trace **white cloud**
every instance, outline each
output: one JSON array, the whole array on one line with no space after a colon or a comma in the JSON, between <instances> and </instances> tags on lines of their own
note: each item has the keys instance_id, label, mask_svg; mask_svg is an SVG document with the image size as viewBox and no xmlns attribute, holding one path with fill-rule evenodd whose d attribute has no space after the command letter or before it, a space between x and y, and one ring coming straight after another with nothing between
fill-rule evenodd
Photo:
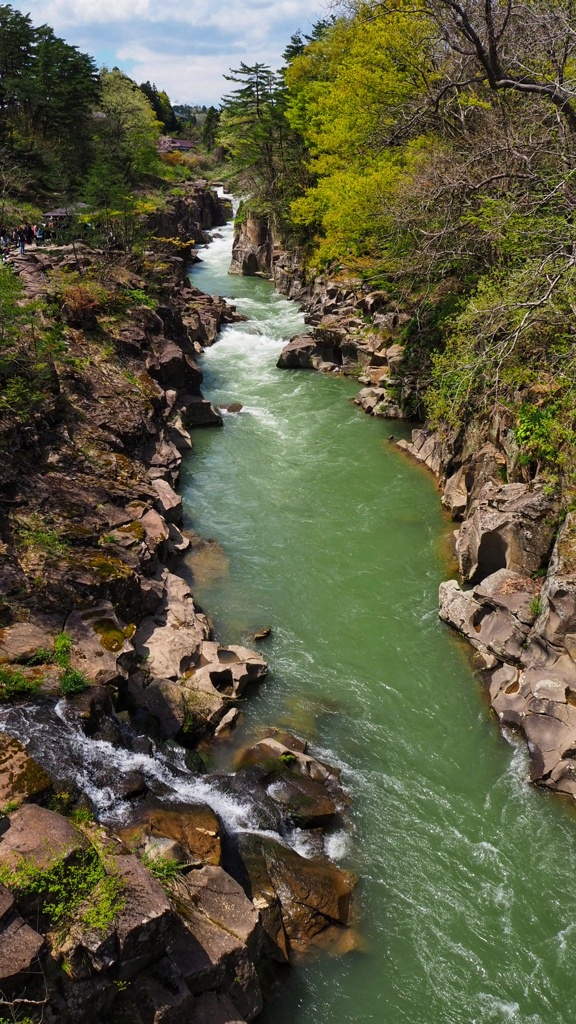
<instances>
[{"instance_id":1,"label":"white cloud","mask_svg":"<svg viewBox=\"0 0 576 1024\"><path fill-rule=\"evenodd\" d=\"M265 31L288 21L307 24L310 17L314 17L314 8L321 11L321 3L312 6L308 0L281 0L275 3L267 0L191 0L187 3L177 0L47 0L32 0L25 5L35 21L42 21L51 25L58 30L69 27L114 22L133 22L136 33L138 29L137 21L144 23L173 22L201 27L215 27L224 31L244 34L246 30L257 25Z\"/></svg>"},{"instance_id":2,"label":"white cloud","mask_svg":"<svg viewBox=\"0 0 576 1024\"><path fill-rule=\"evenodd\" d=\"M277 55L274 51L261 50L256 53L232 49L216 55L196 54L172 56L156 52L146 47L136 45L123 47L118 50L120 65L129 63L131 76L138 82L149 81L166 90L173 103L193 102L209 105L218 103L220 97L230 89L230 84L223 77L233 67L237 67L241 61L250 62L257 60L272 66L277 62Z\"/></svg>"},{"instance_id":3,"label":"white cloud","mask_svg":"<svg viewBox=\"0 0 576 1024\"><path fill-rule=\"evenodd\" d=\"M49 0L45 3L40 0L34 0L25 5L26 11L30 13L34 22L47 23L58 31L71 26L83 26L93 24L106 24L112 21L129 21L136 18L146 20L150 18L154 4L151 0Z\"/></svg>"},{"instance_id":4,"label":"white cloud","mask_svg":"<svg viewBox=\"0 0 576 1024\"><path fill-rule=\"evenodd\" d=\"M241 61L248 63L260 61L276 67L292 33L301 27L305 32L314 21L326 15L328 0L197 0L27 0L13 0L14 5L30 15L35 24L48 23L68 41L94 56L98 63L117 64L138 81L150 80L168 92L174 102L216 103L228 87L222 76Z\"/></svg>"}]
</instances>

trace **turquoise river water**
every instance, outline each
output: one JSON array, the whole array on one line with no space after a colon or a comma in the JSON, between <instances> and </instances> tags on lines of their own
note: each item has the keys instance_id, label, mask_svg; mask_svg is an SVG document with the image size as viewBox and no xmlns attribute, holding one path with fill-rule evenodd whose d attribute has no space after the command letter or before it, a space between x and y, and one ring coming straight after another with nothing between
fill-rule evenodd
<instances>
[{"instance_id":1,"label":"turquoise river water","mask_svg":"<svg viewBox=\"0 0 576 1024\"><path fill-rule=\"evenodd\" d=\"M195 594L211 615L222 642L245 641L250 631L266 623L274 631L262 649L270 664L270 677L245 708L249 730L280 722L311 740L316 750L340 764L355 807L353 835L334 837L331 854L360 875L356 908L365 948L342 958L326 958L295 970L266 1012L264 1024L505 1024L568 1024L572 1022L576 944L576 820L570 807L529 787L524 747L499 735L459 641L437 619L437 586L448 571L443 556L448 530L433 480L388 443L388 434L404 429L367 417L351 403L356 383L306 372L276 370L276 361L285 339L303 329L301 312L263 280L227 276L232 230L228 226L202 254L192 280L204 290L233 298L250 322L225 327L217 344L202 356L206 395L216 402L242 402L242 413L226 415L224 430L197 431L182 483L191 527L223 546L196 567Z\"/></svg>"}]
</instances>

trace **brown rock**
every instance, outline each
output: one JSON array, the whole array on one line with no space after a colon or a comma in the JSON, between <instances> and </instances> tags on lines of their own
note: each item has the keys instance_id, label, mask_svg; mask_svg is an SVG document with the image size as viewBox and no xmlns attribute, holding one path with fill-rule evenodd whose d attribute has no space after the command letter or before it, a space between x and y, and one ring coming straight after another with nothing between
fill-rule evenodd
<instances>
[{"instance_id":1,"label":"brown rock","mask_svg":"<svg viewBox=\"0 0 576 1024\"><path fill-rule=\"evenodd\" d=\"M262 935L258 912L238 884L219 867L206 867L178 879L175 896L184 926L171 931L167 948L170 957L191 990L197 993L209 988L224 989L244 1019L251 1020L262 1010L262 997L254 963L259 958Z\"/></svg>"},{"instance_id":2,"label":"brown rock","mask_svg":"<svg viewBox=\"0 0 576 1024\"><path fill-rule=\"evenodd\" d=\"M111 603L103 602L85 610L72 612L67 618L65 628L73 640L72 665L77 668L92 682L101 686L119 683L126 678L127 673L122 667L133 651L132 645L125 635L124 626L118 619Z\"/></svg>"},{"instance_id":3,"label":"brown rock","mask_svg":"<svg viewBox=\"0 0 576 1024\"><path fill-rule=\"evenodd\" d=\"M213 992L205 992L194 1001L194 1024L244 1024L245 1020L253 1020L252 1016L245 1018L240 1016L237 1009L226 995Z\"/></svg>"},{"instance_id":4,"label":"brown rock","mask_svg":"<svg viewBox=\"0 0 576 1024\"><path fill-rule=\"evenodd\" d=\"M294 851L271 839L253 835L241 838L241 855L252 884L254 903L261 909L273 907L270 894L274 893L280 900L283 925L293 953L298 954L309 952L321 933L334 927L348 925L353 879L328 861L304 859Z\"/></svg>"},{"instance_id":5,"label":"brown rock","mask_svg":"<svg viewBox=\"0 0 576 1024\"><path fill-rule=\"evenodd\" d=\"M159 945L164 939L172 919L170 904L161 886L140 861L132 855L114 857L110 872L119 878L121 885L121 900L119 912L106 929L89 929L82 921L83 906L79 908L78 923L73 925L66 940L64 948L69 955L76 956L83 950L88 954L92 963L97 969L108 968L122 961L124 977L130 974L130 961L138 971L148 957L148 962L157 957Z\"/></svg>"},{"instance_id":6,"label":"brown rock","mask_svg":"<svg viewBox=\"0 0 576 1024\"><path fill-rule=\"evenodd\" d=\"M44 771L34 760L27 755L25 749L19 741L3 733L0 733L0 808L4 807L15 802L20 803L37 798L47 793L51 788L52 784L50 779Z\"/></svg>"},{"instance_id":7,"label":"brown rock","mask_svg":"<svg viewBox=\"0 0 576 1024\"><path fill-rule=\"evenodd\" d=\"M336 817L338 810L335 802L323 784L305 776L296 776L286 772L277 772L267 777L267 793L275 802L280 805L286 818L300 828L322 828L328 826Z\"/></svg>"},{"instance_id":8,"label":"brown rock","mask_svg":"<svg viewBox=\"0 0 576 1024\"><path fill-rule=\"evenodd\" d=\"M483 487L472 511L459 530L456 547L461 573L464 580L478 581L502 568L507 568L528 575L538 570L549 555L554 535L554 504L543 492L541 486L517 483L500 486L488 483Z\"/></svg>"},{"instance_id":9,"label":"brown rock","mask_svg":"<svg viewBox=\"0 0 576 1024\"><path fill-rule=\"evenodd\" d=\"M404 360L405 345L395 344L386 349L386 360L392 374L394 375L398 373Z\"/></svg>"},{"instance_id":10,"label":"brown rock","mask_svg":"<svg viewBox=\"0 0 576 1024\"><path fill-rule=\"evenodd\" d=\"M539 634L548 642L555 645L564 645L576 630L576 514L569 513L561 527L554 548L541 595L542 610L536 627Z\"/></svg>"},{"instance_id":11,"label":"brown rock","mask_svg":"<svg viewBox=\"0 0 576 1024\"><path fill-rule=\"evenodd\" d=\"M0 661L15 662L23 662L28 660L41 648L51 650L56 630L54 631L26 622L19 622L0 630Z\"/></svg>"},{"instance_id":12,"label":"brown rock","mask_svg":"<svg viewBox=\"0 0 576 1024\"><path fill-rule=\"evenodd\" d=\"M303 334L295 337L286 345L282 351L277 363L277 368L313 368L312 358L320 355L320 351L313 336L309 334Z\"/></svg>"},{"instance_id":13,"label":"brown rock","mask_svg":"<svg viewBox=\"0 0 576 1024\"><path fill-rule=\"evenodd\" d=\"M60 860L69 858L87 848L87 842L80 832L68 821L57 813L34 804L25 804L9 816L10 827L0 838L0 865L14 871L21 863L23 858L29 861L42 870L46 870Z\"/></svg>"},{"instance_id":14,"label":"brown rock","mask_svg":"<svg viewBox=\"0 0 576 1024\"><path fill-rule=\"evenodd\" d=\"M221 859L221 846L220 823L215 813L207 805L185 806L156 806L150 801L136 811L134 821L120 832L122 839L131 848L136 844L141 847L149 837L165 837L176 842L185 850L188 862L218 865Z\"/></svg>"},{"instance_id":15,"label":"brown rock","mask_svg":"<svg viewBox=\"0 0 576 1024\"><path fill-rule=\"evenodd\" d=\"M182 519L182 498L177 494L166 480L156 478L153 482L153 486L156 491L158 496L156 504L159 512L167 523L180 523Z\"/></svg>"},{"instance_id":16,"label":"brown rock","mask_svg":"<svg viewBox=\"0 0 576 1024\"><path fill-rule=\"evenodd\" d=\"M283 744L279 739L268 737L242 752L239 758L239 767L248 767L252 765L260 765L272 772L285 769L321 783L331 780L338 780L339 776L338 770L332 766L319 761L310 755L297 749L291 749Z\"/></svg>"},{"instance_id":17,"label":"brown rock","mask_svg":"<svg viewBox=\"0 0 576 1024\"><path fill-rule=\"evenodd\" d=\"M33 968L44 946L44 940L42 936L23 921L21 916L13 911L5 914L0 921L0 989L8 987ZM6 890L0 887L0 901L6 902Z\"/></svg>"},{"instance_id":18,"label":"brown rock","mask_svg":"<svg viewBox=\"0 0 576 1024\"><path fill-rule=\"evenodd\" d=\"M136 652L147 660L147 668L152 675L161 679L177 679L194 664L199 655L201 643L209 634L208 624L204 616L196 608L192 593L184 580L168 572L164 580L164 597L162 605L154 616L146 618L141 622L133 641Z\"/></svg>"},{"instance_id":19,"label":"brown rock","mask_svg":"<svg viewBox=\"0 0 576 1024\"><path fill-rule=\"evenodd\" d=\"M237 402L232 403L219 405L219 408L228 412L236 414L242 411L243 405Z\"/></svg>"}]
</instances>

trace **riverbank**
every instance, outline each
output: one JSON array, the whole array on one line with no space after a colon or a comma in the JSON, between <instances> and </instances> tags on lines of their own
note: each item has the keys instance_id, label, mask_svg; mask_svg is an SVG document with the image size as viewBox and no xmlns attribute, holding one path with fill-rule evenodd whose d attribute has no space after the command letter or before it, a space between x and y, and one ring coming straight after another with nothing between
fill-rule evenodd
<instances>
[{"instance_id":1,"label":"riverbank","mask_svg":"<svg viewBox=\"0 0 576 1024\"><path fill-rule=\"evenodd\" d=\"M355 899L363 943L362 953L341 959L322 958L293 972L264 1012L265 1024L331 1024L336 1018L418 1024L426 1006L426 1023L548 1024L551 1018L569 1024L570 964L576 940L570 866L576 843L574 823L563 802L548 800L527 783L527 760L521 742L500 736L471 673L466 647L437 617L438 586L445 577L450 521L440 504L434 479L388 441L389 433L410 439L410 425L367 416L352 402L359 388L356 378L276 369L285 338L304 331L303 316L262 277L228 276L231 226L204 255L197 279L202 289L224 293L253 321L225 326L218 343L203 354L204 392L215 404L242 403L240 414L227 416L223 433L201 432L183 470L182 489L194 511L194 526L218 554L196 582L195 592L214 618L219 633L240 644L263 623L273 628L265 649L272 671L245 709L242 743L272 720L309 737L325 759L340 766L353 800L354 835L334 835L334 853L361 878Z\"/></svg>"},{"instance_id":2,"label":"riverbank","mask_svg":"<svg viewBox=\"0 0 576 1024\"><path fill-rule=\"evenodd\" d=\"M525 461L515 436L515 412L503 404L490 412L481 409L467 424L442 436L427 429L414 430L411 440L399 439L399 446L433 473L441 490L441 502L455 522L455 553L461 578L441 585L439 601L440 617L468 640L474 650L474 665L482 677L500 726L518 731L527 742L534 784L576 798L574 751L576 744L576 579L574 568L574 539L576 519L537 465ZM266 239L256 217L250 214L235 233L232 269L240 273L257 271L270 277L283 292L304 302L308 332L294 336L279 356L280 369L311 369L327 374L347 374L363 385L354 401L368 414L392 423L411 419L421 408L421 377L427 375L427 353L418 354L418 344L406 347L407 329L413 331L412 310L383 291L372 291L344 272L307 281L301 255L283 251L272 236Z\"/></svg>"},{"instance_id":3,"label":"riverbank","mask_svg":"<svg viewBox=\"0 0 576 1024\"><path fill-rule=\"evenodd\" d=\"M1 633L2 831L0 841L2 1006L9 1012L25 1006L32 1016L86 1024L112 1012L116 1021L181 1020L182 1014L203 1015L215 1022L251 1020L260 1012L272 969L320 945L346 924L353 880L323 858L303 859L296 850L296 836L305 829L319 836L339 823L348 803L337 770L311 756L306 744L286 732L264 730L231 776L206 775L198 741L227 734L238 718L238 700L267 674L264 658L244 646L215 643L207 620L178 571L179 559L192 543L182 528L182 500L176 491L182 456L192 445L190 429L223 424L220 412L202 397L197 355L214 340L221 324L241 318L230 305L189 285L181 250L191 243L176 230L184 215L177 196L172 235L140 257L95 253L82 246L54 247L13 260L28 295L47 299L65 346L55 363L52 389L25 430L15 420L11 433L12 457L4 462L3 628ZM227 211L203 185L189 189L185 236L225 223Z\"/></svg>"}]
</instances>

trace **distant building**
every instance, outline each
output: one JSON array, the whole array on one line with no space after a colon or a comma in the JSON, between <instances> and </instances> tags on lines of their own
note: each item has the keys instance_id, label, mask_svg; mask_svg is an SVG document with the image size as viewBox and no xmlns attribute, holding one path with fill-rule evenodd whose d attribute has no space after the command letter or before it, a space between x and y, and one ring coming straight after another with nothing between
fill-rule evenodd
<instances>
[{"instance_id":1,"label":"distant building","mask_svg":"<svg viewBox=\"0 0 576 1024\"><path fill-rule=\"evenodd\" d=\"M57 208L44 214L44 218L53 220L61 219L78 214L81 210L89 208L87 203L77 202L63 208Z\"/></svg>"},{"instance_id":2,"label":"distant building","mask_svg":"<svg viewBox=\"0 0 576 1024\"><path fill-rule=\"evenodd\" d=\"M187 153L192 151L196 148L195 143L182 139L177 139L167 136L161 136L158 148L160 153Z\"/></svg>"}]
</instances>

